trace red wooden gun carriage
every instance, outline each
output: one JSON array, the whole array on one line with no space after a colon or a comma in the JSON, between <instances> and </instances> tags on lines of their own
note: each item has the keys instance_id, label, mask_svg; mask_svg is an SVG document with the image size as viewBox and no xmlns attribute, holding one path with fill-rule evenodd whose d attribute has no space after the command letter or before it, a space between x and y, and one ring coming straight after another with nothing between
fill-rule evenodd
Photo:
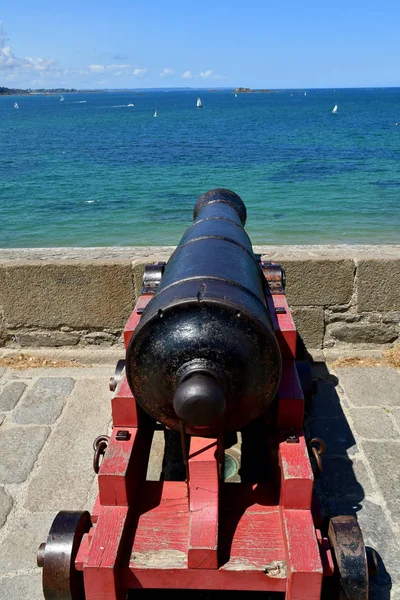
<instances>
[{"instance_id":1,"label":"red wooden gun carriage","mask_svg":"<svg viewBox=\"0 0 400 600\"><path fill-rule=\"evenodd\" d=\"M368 600L368 562L360 529L354 516L333 517L328 524L321 521L313 493L314 475L311 457L320 463L321 441L305 439L303 428L305 397L312 395L310 379L296 363L296 331L286 299L284 271L278 264L261 261L243 228L247 211L241 199L231 191L218 189L203 195L195 207L194 220L167 264L147 265L142 292L124 330L126 356L111 383L114 393L111 403L113 424L111 436L100 436L94 443L99 492L91 515L87 512L61 511L55 518L47 540L38 551L38 563L43 569L43 589L45 599L123 600L134 589L235 590L283 593L287 600L316 600L326 596ZM166 449L163 472L159 481L145 480L154 430L165 429ZM228 460L236 474L230 479L223 466ZM236 444L238 431L241 436L241 448Z\"/></svg>"}]
</instances>

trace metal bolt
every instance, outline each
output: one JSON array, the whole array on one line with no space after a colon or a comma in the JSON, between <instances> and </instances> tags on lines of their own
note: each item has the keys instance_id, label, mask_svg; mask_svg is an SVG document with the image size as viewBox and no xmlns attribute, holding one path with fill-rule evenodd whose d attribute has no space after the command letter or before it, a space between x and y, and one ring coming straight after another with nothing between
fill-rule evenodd
<instances>
[{"instance_id":1,"label":"metal bolt","mask_svg":"<svg viewBox=\"0 0 400 600\"><path fill-rule=\"evenodd\" d=\"M116 434L116 440L119 441L128 441L130 438L130 432L126 430L118 430Z\"/></svg>"},{"instance_id":2,"label":"metal bolt","mask_svg":"<svg viewBox=\"0 0 400 600\"><path fill-rule=\"evenodd\" d=\"M44 559L46 547L46 543L41 543L38 550L37 555L37 565L39 568L43 568L44 564Z\"/></svg>"}]
</instances>

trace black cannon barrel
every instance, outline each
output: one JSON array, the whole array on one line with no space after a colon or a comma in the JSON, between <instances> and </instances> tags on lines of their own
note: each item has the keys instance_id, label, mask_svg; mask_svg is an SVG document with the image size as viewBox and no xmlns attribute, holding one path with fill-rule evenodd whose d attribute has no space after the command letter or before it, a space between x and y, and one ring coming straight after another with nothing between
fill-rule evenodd
<instances>
[{"instance_id":1,"label":"black cannon barrel","mask_svg":"<svg viewBox=\"0 0 400 600\"><path fill-rule=\"evenodd\" d=\"M194 210L194 222L186 231L167 264L158 290L147 306L128 346L126 366L127 378L133 394L144 410L154 418L169 427L177 430L183 420L187 432L199 435L215 435L221 431L238 430L262 414L272 402L279 384L281 372L281 357L265 302L263 275L252 248L251 242L243 227L246 220L246 208L240 197L230 190L216 188L199 198Z\"/></svg>"}]
</instances>

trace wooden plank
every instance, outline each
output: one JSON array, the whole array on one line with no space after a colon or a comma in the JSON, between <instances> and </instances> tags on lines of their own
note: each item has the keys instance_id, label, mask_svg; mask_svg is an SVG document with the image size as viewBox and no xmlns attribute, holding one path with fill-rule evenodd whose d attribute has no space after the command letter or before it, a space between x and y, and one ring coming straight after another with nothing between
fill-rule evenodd
<instances>
[{"instance_id":1,"label":"wooden plank","mask_svg":"<svg viewBox=\"0 0 400 600\"><path fill-rule=\"evenodd\" d=\"M187 483L181 482L146 481L141 485L135 505L135 514L136 530L132 536L133 543L130 554L130 567L134 569L172 569L187 568L187 555L189 532L189 511L187 489Z\"/></svg>"},{"instance_id":2,"label":"wooden plank","mask_svg":"<svg viewBox=\"0 0 400 600\"><path fill-rule=\"evenodd\" d=\"M275 503L275 494L269 484L232 484L226 483L222 485L221 500L219 545L221 569L232 572L239 570L247 571L251 569L260 572L269 572L279 579L285 578L285 550L283 538L279 506Z\"/></svg>"},{"instance_id":3,"label":"wooden plank","mask_svg":"<svg viewBox=\"0 0 400 600\"><path fill-rule=\"evenodd\" d=\"M290 443L286 441L286 434L282 433L278 449L281 474L280 504L283 508L290 509L311 509L313 485L314 479L305 441L303 430L293 430L298 437L298 443Z\"/></svg>"},{"instance_id":4,"label":"wooden plank","mask_svg":"<svg viewBox=\"0 0 400 600\"><path fill-rule=\"evenodd\" d=\"M122 542L127 523L128 507L109 506L103 507L98 519L89 551L87 562L83 569L86 600L123 600L126 594L118 573L118 562L121 555Z\"/></svg>"},{"instance_id":5,"label":"wooden plank","mask_svg":"<svg viewBox=\"0 0 400 600\"><path fill-rule=\"evenodd\" d=\"M218 495L219 487L217 454L218 439L202 438L192 436L190 445L189 468L189 495L190 517L190 534L188 548L188 568L193 569L218 569Z\"/></svg>"},{"instance_id":6,"label":"wooden plank","mask_svg":"<svg viewBox=\"0 0 400 600\"><path fill-rule=\"evenodd\" d=\"M134 309L125 326L123 335L125 348L127 348L131 337L133 332L137 326L141 318L142 313L153 296L153 294L144 294L140 295Z\"/></svg>"},{"instance_id":7,"label":"wooden plank","mask_svg":"<svg viewBox=\"0 0 400 600\"><path fill-rule=\"evenodd\" d=\"M282 358L286 359L295 358L296 356L296 352L297 334L295 326L286 298L286 294L276 294L272 295L267 295L266 299L274 331L282 354ZM276 313L276 308L284 309L286 313Z\"/></svg>"},{"instance_id":8,"label":"wooden plank","mask_svg":"<svg viewBox=\"0 0 400 600\"><path fill-rule=\"evenodd\" d=\"M278 392L279 396L277 423L278 429L300 429L303 427L304 415L304 398L294 359L285 359L282 363L282 376Z\"/></svg>"},{"instance_id":9,"label":"wooden plank","mask_svg":"<svg viewBox=\"0 0 400 600\"><path fill-rule=\"evenodd\" d=\"M101 505L111 505L127 506L132 503L139 481L145 480L153 433L151 429L144 427L140 429L134 428L124 428L129 434L129 439L125 441L117 441L116 436L119 429L114 427L111 436L109 444L99 471L98 480L100 500Z\"/></svg>"},{"instance_id":10,"label":"wooden plank","mask_svg":"<svg viewBox=\"0 0 400 600\"><path fill-rule=\"evenodd\" d=\"M206 569L148 569L122 568L120 573L124 586L128 589L177 589L194 590L259 591L284 592L286 587L286 579L269 577L262 572L253 570L241 571L230 571Z\"/></svg>"},{"instance_id":11,"label":"wooden plank","mask_svg":"<svg viewBox=\"0 0 400 600\"><path fill-rule=\"evenodd\" d=\"M321 595L323 571L317 539L310 511L306 510L282 510L282 519L286 543L287 577L286 600L320 600Z\"/></svg>"},{"instance_id":12,"label":"wooden plank","mask_svg":"<svg viewBox=\"0 0 400 600\"><path fill-rule=\"evenodd\" d=\"M126 379L125 374L119 384L111 401L112 407L112 418L114 427L124 428L129 427L138 427L136 401L130 389L127 379Z\"/></svg>"}]
</instances>

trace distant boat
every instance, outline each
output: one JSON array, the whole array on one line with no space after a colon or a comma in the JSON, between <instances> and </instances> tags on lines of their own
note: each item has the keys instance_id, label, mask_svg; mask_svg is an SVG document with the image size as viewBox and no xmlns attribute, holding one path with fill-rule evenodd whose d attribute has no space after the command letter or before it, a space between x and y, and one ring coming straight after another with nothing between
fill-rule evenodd
<instances>
[{"instance_id":1,"label":"distant boat","mask_svg":"<svg viewBox=\"0 0 400 600\"><path fill-rule=\"evenodd\" d=\"M134 107L134 104L132 103L130 103L126 106L129 107Z\"/></svg>"},{"instance_id":2,"label":"distant boat","mask_svg":"<svg viewBox=\"0 0 400 600\"><path fill-rule=\"evenodd\" d=\"M14 105L14 109L19 109L19 106L17 102L15 102Z\"/></svg>"},{"instance_id":3,"label":"distant boat","mask_svg":"<svg viewBox=\"0 0 400 600\"><path fill-rule=\"evenodd\" d=\"M62 96L61 94L60 101L61 102L65 101L64 100L63 94Z\"/></svg>"},{"instance_id":4,"label":"distant boat","mask_svg":"<svg viewBox=\"0 0 400 600\"><path fill-rule=\"evenodd\" d=\"M338 107L336 103L332 111L333 114L336 114L337 113Z\"/></svg>"},{"instance_id":5,"label":"distant boat","mask_svg":"<svg viewBox=\"0 0 400 600\"><path fill-rule=\"evenodd\" d=\"M236 94L235 92L234 97L237 98L238 96L237 92Z\"/></svg>"},{"instance_id":6,"label":"distant boat","mask_svg":"<svg viewBox=\"0 0 400 600\"><path fill-rule=\"evenodd\" d=\"M197 108L203 108L203 105L201 100L199 96L197 99L197 103L196 104Z\"/></svg>"},{"instance_id":7,"label":"distant boat","mask_svg":"<svg viewBox=\"0 0 400 600\"><path fill-rule=\"evenodd\" d=\"M306 94L308 93L304 92L304 96L308 95Z\"/></svg>"},{"instance_id":8,"label":"distant boat","mask_svg":"<svg viewBox=\"0 0 400 600\"><path fill-rule=\"evenodd\" d=\"M154 112L153 118L154 117L158 117L157 108L156 108Z\"/></svg>"}]
</instances>

